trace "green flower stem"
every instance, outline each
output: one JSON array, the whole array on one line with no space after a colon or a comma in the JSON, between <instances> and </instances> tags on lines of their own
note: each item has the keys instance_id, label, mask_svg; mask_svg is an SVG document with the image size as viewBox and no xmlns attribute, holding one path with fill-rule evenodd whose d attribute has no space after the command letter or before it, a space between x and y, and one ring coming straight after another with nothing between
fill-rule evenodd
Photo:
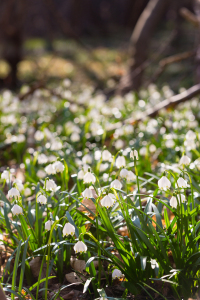
<instances>
[{"instance_id":1,"label":"green flower stem","mask_svg":"<svg viewBox=\"0 0 200 300\"><path fill-rule=\"evenodd\" d=\"M137 167L136 162L136 158L134 155L134 163L135 171L137 186L137 191L138 189L137 193L139 198L140 207L141 212L142 210L142 205L140 193L139 180Z\"/></svg>"}]
</instances>

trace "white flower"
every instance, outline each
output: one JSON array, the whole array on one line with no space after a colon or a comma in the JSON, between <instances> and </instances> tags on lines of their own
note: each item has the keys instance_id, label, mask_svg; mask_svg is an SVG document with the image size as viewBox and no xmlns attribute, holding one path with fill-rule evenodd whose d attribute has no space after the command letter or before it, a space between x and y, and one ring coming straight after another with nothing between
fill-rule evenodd
<instances>
[{"instance_id":1,"label":"white flower","mask_svg":"<svg viewBox=\"0 0 200 300\"><path fill-rule=\"evenodd\" d=\"M46 173L42 170L38 170L36 175L40 178L44 178L46 175Z\"/></svg>"},{"instance_id":2,"label":"white flower","mask_svg":"<svg viewBox=\"0 0 200 300\"><path fill-rule=\"evenodd\" d=\"M74 249L75 253L80 253L78 252L82 253L87 251L87 247L82 241L78 241L74 246Z\"/></svg>"},{"instance_id":3,"label":"white flower","mask_svg":"<svg viewBox=\"0 0 200 300\"><path fill-rule=\"evenodd\" d=\"M59 161L55 161L57 162L53 163L53 165L57 173L59 172L63 172L64 170L64 164Z\"/></svg>"},{"instance_id":4,"label":"white flower","mask_svg":"<svg viewBox=\"0 0 200 300\"><path fill-rule=\"evenodd\" d=\"M177 195L179 202L180 205L180 201L182 203L186 201L185 195L182 194L178 195L180 194Z\"/></svg>"},{"instance_id":5,"label":"white flower","mask_svg":"<svg viewBox=\"0 0 200 300\"><path fill-rule=\"evenodd\" d=\"M16 215L23 214L23 210L22 209L19 205L15 204L12 208L11 210L13 215Z\"/></svg>"},{"instance_id":6,"label":"white flower","mask_svg":"<svg viewBox=\"0 0 200 300\"><path fill-rule=\"evenodd\" d=\"M177 201L177 198L174 196L172 196L170 200L170 206L176 208L177 208L177 203L178 205Z\"/></svg>"},{"instance_id":7,"label":"white flower","mask_svg":"<svg viewBox=\"0 0 200 300\"><path fill-rule=\"evenodd\" d=\"M111 181L111 186L110 184L111 188L121 189L122 187L122 185L120 181L116 179L112 182Z\"/></svg>"},{"instance_id":8,"label":"white flower","mask_svg":"<svg viewBox=\"0 0 200 300\"><path fill-rule=\"evenodd\" d=\"M24 194L26 197L27 197L31 195L31 189L27 187L26 189L25 187Z\"/></svg>"},{"instance_id":9,"label":"white flower","mask_svg":"<svg viewBox=\"0 0 200 300\"><path fill-rule=\"evenodd\" d=\"M132 181L136 180L136 176L132 171L128 171L127 180L128 181Z\"/></svg>"},{"instance_id":10,"label":"white flower","mask_svg":"<svg viewBox=\"0 0 200 300\"><path fill-rule=\"evenodd\" d=\"M72 142L76 142L80 141L80 137L79 133L75 132L72 133L70 138Z\"/></svg>"},{"instance_id":11,"label":"white flower","mask_svg":"<svg viewBox=\"0 0 200 300\"><path fill-rule=\"evenodd\" d=\"M118 156L116 160L116 167L118 168L125 167L126 163L124 156Z\"/></svg>"},{"instance_id":12,"label":"white flower","mask_svg":"<svg viewBox=\"0 0 200 300\"><path fill-rule=\"evenodd\" d=\"M1 175L1 179L5 179L7 182L11 181L12 175L11 176L10 171L6 170L4 170Z\"/></svg>"},{"instance_id":13,"label":"white flower","mask_svg":"<svg viewBox=\"0 0 200 300\"><path fill-rule=\"evenodd\" d=\"M158 185L161 190L166 190L170 188L171 184L171 183L166 176L162 176L162 178L158 180Z\"/></svg>"},{"instance_id":14,"label":"white flower","mask_svg":"<svg viewBox=\"0 0 200 300\"><path fill-rule=\"evenodd\" d=\"M191 130L189 130L186 135L186 140L192 140L196 139L196 134Z\"/></svg>"},{"instance_id":15,"label":"white flower","mask_svg":"<svg viewBox=\"0 0 200 300\"><path fill-rule=\"evenodd\" d=\"M83 197L87 199L94 197L93 196L92 190L90 188L86 188L82 193Z\"/></svg>"},{"instance_id":16,"label":"white flower","mask_svg":"<svg viewBox=\"0 0 200 300\"><path fill-rule=\"evenodd\" d=\"M110 160L112 157L111 153L107 150L103 150L102 155L102 160L105 161L110 161Z\"/></svg>"},{"instance_id":17,"label":"white flower","mask_svg":"<svg viewBox=\"0 0 200 300\"><path fill-rule=\"evenodd\" d=\"M17 188L20 192L24 189L24 185L23 185L21 180L19 179L15 179L13 183L15 183L15 184Z\"/></svg>"},{"instance_id":18,"label":"white flower","mask_svg":"<svg viewBox=\"0 0 200 300\"><path fill-rule=\"evenodd\" d=\"M108 193L108 196L113 199L114 202L114 204L117 200L114 194L110 193Z\"/></svg>"},{"instance_id":19,"label":"white flower","mask_svg":"<svg viewBox=\"0 0 200 300\"><path fill-rule=\"evenodd\" d=\"M45 230L50 231L51 229L52 224L53 226L54 221L50 220L48 220L45 224Z\"/></svg>"},{"instance_id":20,"label":"white flower","mask_svg":"<svg viewBox=\"0 0 200 300\"><path fill-rule=\"evenodd\" d=\"M83 179L85 174L83 170L80 170L77 175L77 178L81 180Z\"/></svg>"},{"instance_id":21,"label":"white flower","mask_svg":"<svg viewBox=\"0 0 200 300\"><path fill-rule=\"evenodd\" d=\"M43 187L47 190L45 191L51 191L55 192L61 187L58 187L54 181L55 180L50 179L48 180L46 180L46 186Z\"/></svg>"},{"instance_id":22,"label":"white flower","mask_svg":"<svg viewBox=\"0 0 200 300\"><path fill-rule=\"evenodd\" d=\"M37 203L43 204L43 205L47 203L47 198L43 195L39 195L37 198Z\"/></svg>"},{"instance_id":23,"label":"white flower","mask_svg":"<svg viewBox=\"0 0 200 300\"><path fill-rule=\"evenodd\" d=\"M107 300L109 299L105 297L101 297L100 300Z\"/></svg>"},{"instance_id":24,"label":"white flower","mask_svg":"<svg viewBox=\"0 0 200 300\"><path fill-rule=\"evenodd\" d=\"M87 154L83 156L82 161L84 164L91 164L92 162L92 156L89 154Z\"/></svg>"},{"instance_id":25,"label":"white flower","mask_svg":"<svg viewBox=\"0 0 200 300\"><path fill-rule=\"evenodd\" d=\"M136 158L137 161L138 159L138 151L136 150L132 150L130 153L130 158L134 158L132 159Z\"/></svg>"},{"instance_id":26,"label":"white flower","mask_svg":"<svg viewBox=\"0 0 200 300\"><path fill-rule=\"evenodd\" d=\"M111 207L112 205L113 207L114 202L113 198L112 198L108 195L106 195L101 201L101 205L107 208Z\"/></svg>"},{"instance_id":27,"label":"white flower","mask_svg":"<svg viewBox=\"0 0 200 300\"><path fill-rule=\"evenodd\" d=\"M185 156L182 156L179 162L180 165L184 165L187 166L190 164L191 160L188 156L184 155Z\"/></svg>"},{"instance_id":28,"label":"white flower","mask_svg":"<svg viewBox=\"0 0 200 300\"><path fill-rule=\"evenodd\" d=\"M177 186L181 188L187 188L187 183L181 176L177 181Z\"/></svg>"},{"instance_id":29,"label":"white flower","mask_svg":"<svg viewBox=\"0 0 200 300\"><path fill-rule=\"evenodd\" d=\"M122 178L127 178L128 174L128 170L123 168L122 170L121 168L120 175Z\"/></svg>"},{"instance_id":30,"label":"white flower","mask_svg":"<svg viewBox=\"0 0 200 300\"><path fill-rule=\"evenodd\" d=\"M115 270L112 272L112 279L116 279L116 278L120 279L123 275L121 271L117 269L113 269Z\"/></svg>"},{"instance_id":31,"label":"white flower","mask_svg":"<svg viewBox=\"0 0 200 300\"><path fill-rule=\"evenodd\" d=\"M9 198L16 197L16 198L20 197L20 195L19 191L15 188L11 188L8 192L8 196Z\"/></svg>"},{"instance_id":32,"label":"white flower","mask_svg":"<svg viewBox=\"0 0 200 300\"><path fill-rule=\"evenodd\" d=\"M90 172L87 172L84 176L83 180L85 184L86 183L90 183L94 184L96 180L95 176Z\"/></svg>"},{"instance_id":33,"label":"white flower","mask_svg":"<svg viewBox=\"0 0 200 300\"><path fill-rule=\"evenodd\" d=\"M44 133L38 130L37 130L34 135L35 140L40 141L43 139L44 139Z\"/></svg>"},{"instance_id":34,"label":"white flower","mask_svg":"<svg viewBox=\"0 0 200 300\"><path fill-rule=\"evenodd\" d=\"M49 175L51 175L56 174L56 170L55 169L54 164L49 164L49 165L45 167L45 172Z\"/></svg>"},{"instance_id":35,"label":"white flower","mask_svg":"<svg viewBox=\"0 0 200 300\"><path fill-rule=\"evenodd\" d=\"M44 164L48 162L48 159L46 155L44 154L39 154L37 159L39 164Z\"/></svg>"},{"instance_id":36,"label":"white flower","mask_svg":"<svg viewBox=\"0 0 200 300\"><path fill-rule=\"evenodd\" d=\"M68 235L74 235L75 233L75 228L72 224L68 223L67 222L64 226L63 231L63 236Z\"/></svg>"},{"instance_id":37,"label":"white flower","mask_svg":"<svg viewBox=\"0 0 200 300\"><path fill-rule=\"evenodd\" d=\"M158 269L159 266L155 259L151 259L150 263L151 261L151 268L154 269L155 269L156 266Z\"/></svg>"}]
</instances>

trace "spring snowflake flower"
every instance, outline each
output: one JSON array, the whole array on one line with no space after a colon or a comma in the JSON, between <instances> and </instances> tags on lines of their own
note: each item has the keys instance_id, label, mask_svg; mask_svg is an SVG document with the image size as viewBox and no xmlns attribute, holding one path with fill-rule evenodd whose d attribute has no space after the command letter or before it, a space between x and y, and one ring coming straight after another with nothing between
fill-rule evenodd
<instances>
[{"instance_id":1,"label":"spring snowflake flower","mask_svg":"<svg viewBox=\"0 0 200 300\"><path fill-rule=\"evenodd\" d=\"M6 170L4 170L1 175L1 179L4 179L8 182L10 182L12 178L12 174L11 176L10 171Z\"/></svg>"},{"instance_id":2,"label":"spring snowflake flower","mask_svg":"<svg viewBox=\"0 0 200 300\"><path fill-rule=\"evenodd\" d=\"M46 180L46 187L44 184L44 189L45 187L46 191L51 191L56 192L60 187L56 185L57 184L53 181L55 180L50 179L48 180Z\"/></svg>"},{"instance_id":3,"label":"spring snowflake flower","mask_svg":"<svg viewBox=\"0 0 200 300\"><path fill-rule=\"evenodd\" d=\"M111 207L112 205L113 207L114 202L113 198L108 195L106 195L101 201L101 205L107 208Z\"/></svg>"},{"instance_id":4,"label":"spring snowflake flower","mask_svg":"<svg viewBox=\"0 0 200 300\"><path fill-rule=\"evenodd\" d=\"M92 162L92 156L89 154L87 154L83 156L82 161L84 164L91 164Z\"/></svg>"},{"instance_id":5,"label":"spring snowflake flower","mask_svg":"<svg viewBox=\"0 0 200 300\"><path fill-rule=\"evenodd\" d=\"M103 150L102 155L102 160L105 161L110 161L112 157L112 154L107 150Z\"/></svg>"},{"instance_id":6,"label":"spring snowflake flower","mask_svg":"<svg viewBox=\"0 0 200 300\"><path fill-rule=\"evenodd\" d=\"M13 197L16 198L20 197L20 195L19 191L15 188L11 188L8 192L8 197L11 198Z\"/></svg>"},{"instance_id":7,"label":"spring snowflake flower","mask_svg":"<svg viewBox=\"0 0 200 300\"><path fill-rule=\"evenodd\" d=\"M77 177L80 181L81 180L83 179L85 174L83 170L80 170L77 175Z\"/></svg>"},{"instance_id":8,"label":"spring snowflake flower","mask_svg":"<svg viewBox=\"0 0 200 300\"><path fill-rule=\"evenodd\" d=\"M27 197L31 195L31 189L27 187L26 189L25 187L24 194L26 197Z\"/></svg>"},{"instance_id":9,"label":"spring snowflake flower","mask_svg":"<svg viewBox=\"0 0 200 300\"><path fill-rule=\"evenodd\" d=\"M111 188L121 189L122 187L122 185L120 181L116 179L113 181L112 180L110 187L111 185Z\"/></svg>"},{"instance_id":10,"label":"spring snowflake flower","mask_svg":"<svg viewBox=\"0 0 200 300\"><path fill-rule=\"evenodd\" d=\"M128 171L127 180L128 181L132 181L136 180L136 176L132 171Z\"/></svg>"},{"instance_id":11,"label":"spring snowflake flower","mask_svg":"<svg viewBox=\"0 0 200 300\"><path fill-rule=\"evenodd\" d=\"M51 175L56 174L56 170L55 169L54 164L49 164L49 165L45 167L45 172L49 175Z\"/></svg>"},{"instance_id":12,"label":"spring snowflake flower","mask_svg":"<svg viewBox=\"0 0 200 300\"><path fill-rule=\"evenodd\" d=\"M157 267L158 269L159 266L157 262L156 263L156 259L151 259L150 263L151 261L151 268L154 269Z\"/></svg>"},{"instance_id":13,"label":"spring snowflake flower","mask_svg":"<svg viewBox=\"0 0 200 300\"><path fill-rule=\"evenodd\" d=\"M38 130L37 130L34 135L35 140L40 141L44 139L44 133Z\"/></svg>"},{"instance_id":14,"label":"spring snowflake flower","mask_svg":"<svg viewBox=\"0 0 200 300\"><path fill-rule=\"evenodd\" d=\"M76 142L80 141L80 137L79 133L75 132L72 133L70 138L72 142Z\"/></svg>"},{"instance_id":15,"label":"spring snowflake flower","mask_svg":"<svg viewBox=\"0 0 200 300\"><path fill-rule=\"evenodd\" d=\"M43 205L47 203L47 198L43 195L39 195L37 198L37 203L39 203Z\"/></svg>"},{"instance_id":16,"label":"spring snowflake flower","mask_svg":"<svg viewBox=\"0 0 200 300\"><path fill-rule=\"evenodd\" d=\"M89 171L84 175L83 179L84 183L90 183L94 184L96 180L95 176Z\"/></svg>"},{"instance_id":17,"label":"spring snowflake flower","mask_svg":"<svg viewBox=\"0 0 200 300\"><path fill-rule=\"evenodd\" d=\"M86 199L92 198L93 196L92 190L90 188L86 188L82 193L83 197Z\"/></svg>"},{"instance_id":18,"label":"spring snowflake flower","mask_svg":"<svg viewBox=\"0 0 200 300\"><path fill-rule=\"evenodd\" d=\"M38 164L44 164L48 162L48 159L46 155L44 154L39 154L37 160L38 160Z\"/></svg>"},{"instance_id":19,"label":"spring snowflake flower","mask_svg":"<svg viewBox=\"0 0 200 300\"><path fill-rule=\"evenodd\" d=\"M187 166L190 164L191 160L188 156L184 155L185 156L182 156L179 162L180 165L184 165Z\"/></svg>"},{"instance_id":20,"label":"spring snowflake flower","mask_svg":"<svg viewBox=\"0 0 200 300\"><path fill-rule=\"evenodd\" d=\"M177 186L180 188L187 188L187 183L181 176L177 181Z\"/></svg>"},{"instance_id":21,"label":"spring snowflake flower","mask_svg":"<svg viewBox=\"0 0 200 300\"><path fill-rule=\"evenodd\" d=\"M186 136L186 140L192 140L192 141L196 139L196 134L191 130L189 130L186 135L185 138Z\"/></svg>"},{"instance_id":22,"label":"spring snowflake flower","mask_svg":"<svg viewBox=\"0 0 200 300\"><path fill-rule=\"evenodd\" d=\"M55 161L57 162L53 163L53 165L55 169L55 170L57 173L65 171L64 170L64 164L59 161Z\"/></svg>"},{"instance_id":23,"label":"spring snowflake flower","mask_svg":"<svg viewBox=\"0 0 200 300\"><path fill-rule=\"evenodd\" d=\"M186 201L186 199L185 195L181 194L178 194L177 196L180 204L181 203L182 203Z\"/></svg>"},{"instance_id":24,"label":"spring snowflake flower","mask_svg":"<svg viewBox=\"0 0 200 300\"><path fill-rule=\"evenodd\" d=\"M50 231L52 226L54 222L53 220L48 220L45 224L45 230Z\"/></svg>"},{"instance_id":25,"label":"spring snowflake flower","mask_svg":"<svg viewBox=\"0 0 200 300\"><path fill-rule=\"evenodd\" d=\"M75 228L72 224L68 223L67 222L64 226L63 231L63 236L64 236L67 235L65 236L71 235L71 236L75 234Z\"/></svg>"},{"instance_id":26,"label":"spring snowflake flower","mask_svg":"<svg viewBox=\"0 0 200 300\"><path fill-rule=\"evenodd\" d=\"M118 156L116 160L116 167L118 168L125 167L126 163L124 156Z\"/></svg>"},{"instance_id":27,"label":"spring snowflake flower","mask_svg":"<svg viewBox=\"0 0 200 300\"><path fill-rule=\"evenodd\" d=\"M24 185L23 185L21 180L19 179L15 179L13 183L15 183L15 184L17 188L20 192L24 189Z\"/></svg>"},{"instance_id":28,"label":"spring snowflake flower","mask_svg":"<svg viewBox=\"0 0 200 300\"><path fill-rule=\"evenodd\" d=\"M128 170L123 168L122 170L121 168L120 175L122 178L127 178L128 174Z\"/></svg>"},{"instance_id":29,"label":"spring snowflake flower","mask_svg":"<svg viewBox=\"0 0 200 300\"><path fill-rule=\"evenodd\" d=\"M113 199L114 202L114 204L117 200L114 194L110 193L108 193L108 196Z\"/></svg>"},{"instance_id":30,"label":"spring snowflake flower","mask_svg":"<svg viewBox=\"0 0 200 300\"><path fill-rule=\"evenodd\" d=\"M166 190L170 188L171 184L171 183L166 176L162 176L162 178L158 180L158 185L161 190Z\"/></svg>"},{"instance_id":31,"label":"spring snowflake flower","mask_svg":"<svg viewBox=\"0 0 200 300\"><path fill-rule=\"evenodd\" d=\"M74 245L74 249L75 253L79 253L80 251L81 254L87 251L87 246L81 241L79 241Z\"/></svg>"},{"instance_id":32,"label":"spring snowflake flower","mask_svg":"<svg viewBox=\"0 0 200 300\"><path fill-rule=\"evenodd\" d=\"M19 205L15 204L12 208L11 210L13 215L16 215L23 214L23 210L22 209Z\"/></svg>"},{"instance_id":33,"label":"spring snowflake flower","mask_svg":"<svg viewBox=\"0 0 200 300\"><path fill-rule=\"evenodd\" d=\"M123 275L121 271L117 269L114 269L112 273L112 279L116 279L116 278L120 279Z\"/></svg>"},{"instance_id":34,"label":"spring snowflake flower","mask_svg":"<svg viewBox=\"0 0 200 300\"><path fill-rule=\"evenodd\" d=\"M170 200L170 206L174 208L178 208L177 207L178 202L177 204L177 198L174 196L172 196Z\"/></svg>"},{"instance_id":35,"label":"spring snowflake flower","mask_svg":"<svg viewBox=\"0 0 200 300\"><path fill-rule=\"evenodd\" d=\"M136 150L132 150L130 153L130 158L132 158L132 159L136 158L137 161L138 159L138 151Z\"/></svg>"}]
</instances>

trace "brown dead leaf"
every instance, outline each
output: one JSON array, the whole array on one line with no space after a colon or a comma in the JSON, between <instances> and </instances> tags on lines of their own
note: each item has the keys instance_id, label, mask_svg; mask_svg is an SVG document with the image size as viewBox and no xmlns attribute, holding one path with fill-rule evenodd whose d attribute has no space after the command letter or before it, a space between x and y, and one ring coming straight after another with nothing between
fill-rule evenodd
<instances>
[{"instance_id":1,"label":"brown dead leaf","mask_svg":"<svg viewBox=\"0 0 200 300\"><path fill-rule=\"evenodd\" d=\"M84 199L82 200L82 204L83 204L94 213L96 213L96 207L94 203L91 199ZM77 208L79 211L84 212L88 212L86 208L82 205L78 208Z\"/></svg>"}]
</instances>

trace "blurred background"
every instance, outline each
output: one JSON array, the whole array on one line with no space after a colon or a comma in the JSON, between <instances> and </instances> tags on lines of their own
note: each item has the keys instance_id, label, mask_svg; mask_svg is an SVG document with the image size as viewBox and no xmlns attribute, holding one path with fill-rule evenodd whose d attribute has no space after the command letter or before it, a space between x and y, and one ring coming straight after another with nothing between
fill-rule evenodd
<instances>
[{"instance_id":1,"label":"blurred background","mask_svg":"<svg viewBox=\"0 0 200 300\"><path fill-rule=\"evenodd\" d=\"M104 90L108 96L116 93L122 94L145 87L153 83L161 87L165 84L169 84L172 89L176 91L183 85L186 89L200 80L200 44L199 24L200 14L200 2L196 0L52 0L0 0L0 89L7 88L17 90L26 85L41 87L47 84L56 85L61 79L70 78L73 82L74 88L80 83L91 84L97 89Z\"/></svg>"}]
</instances>

